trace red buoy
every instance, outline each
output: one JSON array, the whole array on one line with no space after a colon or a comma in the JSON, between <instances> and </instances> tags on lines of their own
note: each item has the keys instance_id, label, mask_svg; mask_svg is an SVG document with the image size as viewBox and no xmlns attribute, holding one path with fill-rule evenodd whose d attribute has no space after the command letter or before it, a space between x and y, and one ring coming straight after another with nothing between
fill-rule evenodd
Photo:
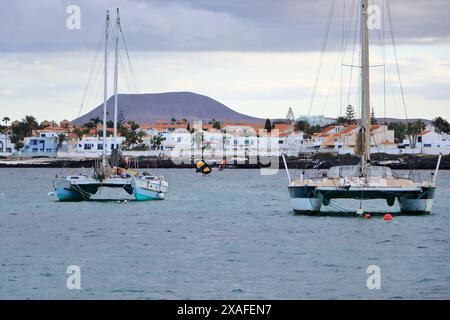
<instances>
[{"instance_id":1,"label":"red buoy","mask_svg":"<svg viewBox=\"0 0 450 320\"><path fill-rule=\"evenodd\" d=\"M365 219L371 219L372 218L370 214L368 213L367 212L364 216Z\"/></svg>"},{"instance_id":2,"label":"red buoy","mask_svg":"<svg viewBox=\"0 0 450 320\"><path fill-rule=\"evenodd\" d=\"M393 219L392 215L388 213L389 214L385 214L384 216L384 220L387 221L392 221Z\"/></svg>"}]
</instances>

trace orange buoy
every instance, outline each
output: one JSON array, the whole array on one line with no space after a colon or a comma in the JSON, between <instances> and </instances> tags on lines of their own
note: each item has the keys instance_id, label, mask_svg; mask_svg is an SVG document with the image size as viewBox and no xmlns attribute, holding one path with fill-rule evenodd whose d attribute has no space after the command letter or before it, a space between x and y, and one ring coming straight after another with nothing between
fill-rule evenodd
<instances>
[{"instance_id":1,"label":"orange buoy","mask_svg":"<svg viewBox=\"0 0 450 320\"><path fill-rule=\"evenodd\" d=\"M370 219L373 217L368 213L367 212L364 216L365 219Z\"/></svg>"},{"instance_id":2,"label":"orange buoy","mask_svg":"<svg viewBox=\"0 0 450 320\"><path fill-rule=\"evenodd\" d=\"M389 214L385 214L384 216L384 220L387 221L392 221L393 219L392 215L388 213Z\"/></svg>"}]
</instances>

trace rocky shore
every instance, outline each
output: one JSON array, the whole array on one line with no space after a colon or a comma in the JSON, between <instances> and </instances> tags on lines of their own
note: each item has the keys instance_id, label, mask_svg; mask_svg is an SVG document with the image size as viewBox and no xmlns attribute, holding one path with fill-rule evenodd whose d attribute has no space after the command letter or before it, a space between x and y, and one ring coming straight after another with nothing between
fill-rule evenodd
<instances>
[{"instance_id":1,"label":"rocky shore","mask_svg":"<svg viewBox=\"0 0 450 320\"><path fill-rule=\"evenodd\" d=\"M94 166L94 159L78 159L48 158L39 157L35 158L6 158L0 159L0 168L89 168ZM384 165L396 170L407 170L411 169L422 170L431 170L435 169L437 162L437 156L422 155L396 155L376 154L371 156L373 165ZM327 169L333 166L340 165L355 165L359 161L358 157L350 155L316 154L315 155L299 157L289 157L287 160L289 168L294 169ZM186 160L182 163L179 162L175 163L169 158L146 157L139 157L139 168L193 168L194 164L190 160ZM271 166L270 161L273 163L274 159L261 158L256 160L254 159L245 161L241 160L227 163L228 168L245 169L257 169ZM443 156L441 164L441 169L446 170L450 170L450 156ZM282 158L278 159L279 168L284 168ZM213 167L216 163L211 159L209 162Z\"/></svg>"}]
</instances>

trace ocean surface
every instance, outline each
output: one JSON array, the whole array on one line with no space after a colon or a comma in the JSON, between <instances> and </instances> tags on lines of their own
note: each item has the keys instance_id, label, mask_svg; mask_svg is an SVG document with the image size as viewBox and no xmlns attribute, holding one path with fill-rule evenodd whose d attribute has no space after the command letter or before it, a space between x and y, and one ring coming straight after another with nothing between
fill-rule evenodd
<instances>
[{"instance_id":1,"label":"ocean surface","mask_svg":"<svg viewBox=\"0 0 450 320\"><path fill-rule=\"evenodd\" d=\"M171 181L171 190L163 202L107 201L117 195L123 200L130 197L124 192L101 191L100 200L75 203L60 203L47 194L52 190L52 179L56 174L69 173L74 170L0 168L0 299L450 299L450 172L441 171L433 215L424 216L397 216L398 207L390 208L382 204L368 203L366 209L370 211L394 212L394 220L386 223L381 216L367 220L349 215L326 214L316 217L293 215L286 187L287 179L283 170L273 176L261 176L259 170L236 170L214 171L209 177L203 177L190 170L175 169L159 170ZM67 268L72 264L81 268L81 290L70 290L66 288ZM367 286L367 267L377 265L381 271L381 289L369 290ZM357 203L339 202L339 208L356 209Z\"/></svg>"}]
</instances>

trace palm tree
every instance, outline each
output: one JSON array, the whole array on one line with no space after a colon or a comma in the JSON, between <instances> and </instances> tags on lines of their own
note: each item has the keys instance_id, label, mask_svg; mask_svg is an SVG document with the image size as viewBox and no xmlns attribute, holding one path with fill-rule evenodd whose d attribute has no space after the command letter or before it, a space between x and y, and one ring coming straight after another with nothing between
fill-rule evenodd
<instances>
[{"instance_id":1,"label":"palm tree","mask_svg":"<svg viewBox=\"0 0 450 320\"><path fill-rule=\"evenodd\" d=\"M11 119L8 117L3 117L2 121L4 122L6 127L8 126L8 123Z\"/></svg>"},{"instance_id":2,"label":"palm tree","mask_svg":"<svg viewBox=\"0 0 450 320\"><path fill-rule=\"evenodd\" d=\"M145 147L144 146L143 143L144 141L143 140L145 136L146 138L147 134L146 132L141 130L142 131L137 132L137 142L139 143L141 148Z\"/></svg>"},{"instance_id":3,"label":"palm tree","mask_svg":"<svg viewBox=\"0 0 450 320\"><path fill-rule=\"evenodd\" d=\"M24 130L25 137L28 137L32 135L33 130L37 129L38 128L38 124L35 117L31 115L27 115L22 121Z\"/></svg>"},{"instance_id":4,"label":"palm tree","mask_svg":"<svg viewBox=\"0 0 450 320\"><path fill-rule=\"evenodd\" d=\"M130 127L130 129L134 131L138 129L140 127L138 123L137 124L134 120L130 120L127 122Z\"/></svg>"},{"instance_id":5,"label":"palm tree","mask_svg":"<svg viewBox=\"0 0 450 320\"><path fill-rule=\"evenodd\" d=\"M84 134L84 133L81 129L77 128L76 127L73 131L74 135L75 133L80 140L83 136Z\"/></svg>"},{"instance_id":6,"label":"palm tree","mask_svg":"<svg viewBox=\"0 0 450 320\"><path fill-rule=\"evenodd\" d=\"M58 150L62 148L62 144L67 140L67 137L65 133L61 132L62 133L58 133L57 136Z\"/></svg>"},{"instance_id":7,"label":"palm tree","mask_svg":"<svg viewBox=\"0 0 450 320\"><path fill-rule=\"evenodd\" d=\"M157 136L153 136L152 141L152 145L155 150L159 150L161 144L164 139L161 133L157 133L159 134Z\"/></svg>"},{"instance_id":8,"label":"palm tree","mask_svg":"<svg viewBox=\"0 0 450 320\"><path fill-rule=\"evenodd\" d=\"M98 117L94 117L96 118L91 118L90 121L94 124L95 128L99 123L103 123L103 121Z\"/></svg>"},{"instance_id":9,"label":"palm tree","mask_svg":"<svg viewBox=\"0 0 450 320\"><path fill-rule=\"evenodd\" d=\"M85 127L87 132L88 132L95 127L97 126L93 123L95 122L90 121L84 124L83 125L84 129Z\"/></svg>"}]
</instances>

